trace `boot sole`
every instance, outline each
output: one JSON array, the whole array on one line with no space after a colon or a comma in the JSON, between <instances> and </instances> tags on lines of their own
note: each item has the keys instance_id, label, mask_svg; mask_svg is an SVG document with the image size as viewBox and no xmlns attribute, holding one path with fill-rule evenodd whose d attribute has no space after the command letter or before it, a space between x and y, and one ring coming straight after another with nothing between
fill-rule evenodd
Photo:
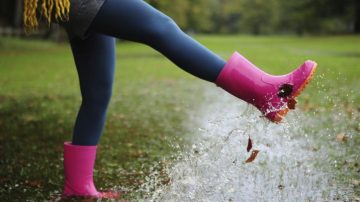
<instances>
[{"instance_id":1,"label":"boot sole","mask_svg":"<svg viewBox=\"0 0 360 202\"><path fill-rule=\"evenodd\" d=\"M291 100L294 99L299 96L309 83L312 79L316 71L318 63L314 62L314 65L309 75L306 79L300 86L295 93L291 96L289 100ZM290 110L287 106L286 108L277 112L274 119L272 120L271 121L275 123L280 123L282 120L287 114ZM287 104L289 104L289 101L288 102Z\"/></svg>"}]
</instances>

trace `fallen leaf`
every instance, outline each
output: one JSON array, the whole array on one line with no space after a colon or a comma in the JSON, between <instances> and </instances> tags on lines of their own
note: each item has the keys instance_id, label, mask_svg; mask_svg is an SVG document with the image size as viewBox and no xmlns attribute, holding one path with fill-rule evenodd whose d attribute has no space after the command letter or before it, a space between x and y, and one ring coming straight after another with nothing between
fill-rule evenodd
<instances>
[{"instance_id":1,"label":"fallen leaf","mask_svg":"<svg viewBox=\"0 0 360 202\"><path fill-rule=\"evenodd\" d=\"M303 106L303 110L306 111L310 111L314 109L315 108L314 105L313 106L310 102L306 102L301 106Z\"/></svg>"},{"instance_id":2,"label":"fallen leaf","mask_svg":"<svg viewBox=\"0 0 360 202\"><path fill-rule=\"evenodd\" d=\"M6 178L0 177L0 183L3 183L7 181L10 181L10 179ZM0 96L0 98L1 98L1 97Z\"/></svg>"},{"instance_id":3,"label":"fallen leaf","mask_svg":"<svg viewBox=\"0 0 360 202\"><path fill-rule=\"evenodd\" d=\"M246 163L250 163L254 161L259 152L259 150L253 150L250 157L244 162Z\"/></svg>"},{"instance_id":4,"label":"fallen leaf","mask_svg":"<svg viewBox=\"0 0 360 202\"><path fill-rule=\"evenodd\" d=\"M336 140L340 142L347 142L348 137L347 137L345 133L340 133L336 135Z\"/></svg>"},{"instance_id":5,"label":"fallen leaf","mask_svg":"<svg viewBox=\"0 0 360 202\"><path fill-rule=\"evenodd\" d=\"M129 156L132 157L136 158L143 157L145 153L144 151L140 150L133 150L129 152Z\"/></svg>"},{"instance_id":6,"label":"fallen leaf","mask_svg":"<svg viewBox=\"0 0 360 202\"><path fill-rule=\"evenodd\" d=\"M354 196L354 200L355 202L359 202L360 201L360 197Z\"/></svg>"},{"instance_id":7,"label":"fallen leaf","mask_svg":"<svg viewBox=\"0 0 360 202\"><path fill-rule=\"evenodd\" d=\"M347 112L351 114L352 114L353 110L351 106L347 106L346 109Z\"/></svg>"},{"instance_id":8,"label":"fallen leaf","mask_svg":"<svg viewBox=\"0 0 360 202\"><path fill-rule=\"evenodd\" d=\"M252 146L252 139L249 137L251 136L249 136L247 148L247 152L249 152L252 148L253 144Z\"/></svg>"},{"instance_id":9,"label":"fallen leaf","mask_svg":"<svg viewBox=\"0 0 360 202\"><path fill-rule=\"evenodd\" d=\"M352 182L353 185L355 186L359 186L360 184L360 180L353 179Z\"/></svg>"},{"instance_id":10,"label":"fallen leaf","mask_svg":"<svg viewBox=\"0 0 360 202\"><path fill-rule=\"evenodd\" d=\"M319 151L319 148L313 147L312 146L311 151L315 152Z\"/></svg>"},{"instance_id":11,"label":"fallen leaf","mask_svg":"<svg viewBox=\"0 0 360 202\"><path fill-rule=\"evenodd\" d=\"M358 126L354 126L354 129L359 132L360 132L360 124L359 122Z\"/></svg>"},{"instance_id":12,"label":"fallen leaf","mask_svg":"<svg viewBox=\"0 0 360 202\"><path fill-rule=\"evenodd\" d=\"M166 177L166 178L162 180L162 184L165 185L169 185L171 181L172 180L168 177Z\"/></svg>"},{"instance_id":13,"label":"fallen leaf","mask_svg":"<svg viewBox=\"0 0 360 202\"><path fill-rule=\"evenodd\" d=\"M33 187L35 187L40 188L42 185L42 181L40 180L30 180L32 181L27 181L25 182L28 186Z\"/></svg>"}]
</instances>

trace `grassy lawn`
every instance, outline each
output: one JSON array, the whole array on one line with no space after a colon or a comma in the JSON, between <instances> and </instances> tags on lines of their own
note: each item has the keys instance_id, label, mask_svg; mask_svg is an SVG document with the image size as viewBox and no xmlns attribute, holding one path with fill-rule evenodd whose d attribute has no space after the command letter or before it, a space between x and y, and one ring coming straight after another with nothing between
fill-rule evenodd
<instances>
[{"instance_id":1,"label":"grassy lawn","mask_svg":"<svg viewBox=\"0 0 360 202\"><path fill-rule=\"evenodd\" d=\"M44 200L60 193L63 181L62 156L62 142L71 139L73 123L81 100L76 72L69 45L35 41L1 38L0 45L0 201L23 200ZM183 138L189 135L184 125L188 112L196 109L196 101L201 99L201 81L185 73L156 52L144 45L122 42L117 45L117 62L116 79L106 127L100 144L95 173L95 178L98 188L107 189L111 188L133 190L143 183L146 177L152 169L162 169L187 142ZM228 58L233 51L237 50L268 72L276 74L286 73L308 58L319 62L317 76L300 99L300 108L321 116L330 116L334 109L348 113L352 122L347 125L351 143L347 145L349 155L355 155L356 162L345 166L348 171L356 176L360 171L358 152L360 148L359 126L359 117L354 116L355 112L360 110L360 57L360 36L316 37L307 37L301 38L289 37L213 36L198 36L196 38L223 57ZM321 127L334 127L324 122ZM160 174L166 184L166 174Z\"/></svg>"}]
</instances>

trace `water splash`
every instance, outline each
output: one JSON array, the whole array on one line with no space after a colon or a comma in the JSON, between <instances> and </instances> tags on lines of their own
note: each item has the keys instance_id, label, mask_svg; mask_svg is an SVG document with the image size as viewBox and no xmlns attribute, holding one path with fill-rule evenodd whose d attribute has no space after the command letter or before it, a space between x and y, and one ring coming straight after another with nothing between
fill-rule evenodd
<instances>
[{"instance_id":1,"label":"water splash","mask_svg":"<svg viewBox=\"0 0 360 202\"><path fill-rule=\"evenodd\" d=\"M330 144L322 145L324 138L328 138L329 130L319 130L314 120L310 120L295 111L287 116L286 123L278 125L269 123L265 120L259 119L260 113L253 108L221 92L216 92L212 89L205 91L206 102L201 109L189 117L189 128L199 127L193 131L194 136L190 137L193 144L182 153L177 161L166 169L167 174L171 180L168 185L159 185L156 173L148 178L142 189L147 190L148 194L142 201L332 201L337 200L350 201L353 194L351 186L338 181L332 167L337 164L328 156L330 151L338 149L338 155L344 155L344 151L338 148L328 148ZM250 153L246 152L247 139L250 135L254 142L254 149L260 150L258 157L253 163L249 164L244 163Z\"/></svg>"}]
</instances>

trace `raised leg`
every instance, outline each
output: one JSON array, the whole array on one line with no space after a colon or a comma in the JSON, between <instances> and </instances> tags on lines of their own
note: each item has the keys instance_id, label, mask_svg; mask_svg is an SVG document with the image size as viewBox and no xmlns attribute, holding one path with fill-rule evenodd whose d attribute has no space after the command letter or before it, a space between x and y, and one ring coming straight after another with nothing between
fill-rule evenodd
<instances>
[{"instance_id":1,"label":"raised leg","mask_svg":"<svg viewBox=\"0 0 360 202\"><path fill-rule=\"evenodd\" d=\"M104 4L91 25L90 30L99 33L108 35L127 40L143 43L148 45L160 52L181 68L194 75L207 81L214 82L224 66L226 62L221 58L193 39L183 32L176 24L173 20L164 14L152 7L143 0L107 0Z\"/></svg>"},{"instance_id":2,"label":"raised leg","mask_svg":"<svg viewBox=\"0 0 360 202\"><path fill-rule=\"evenodd\" d=\"M311 79L316 67L316 63L311 61L306 62L295 71L289 74L278 77L261 71L249 61L241 55L236 53L226 62L218 56L181 31L174 21L142 0L107 0L95 18L90 28L90 31L146 44L152 47L160 52L181 68L190 73L198 77L217 84L225 90L239 98L255 106L271 121L276 122L280 122L290 109L294 108L295 99Z\"/></svg>"}]
</instances>

